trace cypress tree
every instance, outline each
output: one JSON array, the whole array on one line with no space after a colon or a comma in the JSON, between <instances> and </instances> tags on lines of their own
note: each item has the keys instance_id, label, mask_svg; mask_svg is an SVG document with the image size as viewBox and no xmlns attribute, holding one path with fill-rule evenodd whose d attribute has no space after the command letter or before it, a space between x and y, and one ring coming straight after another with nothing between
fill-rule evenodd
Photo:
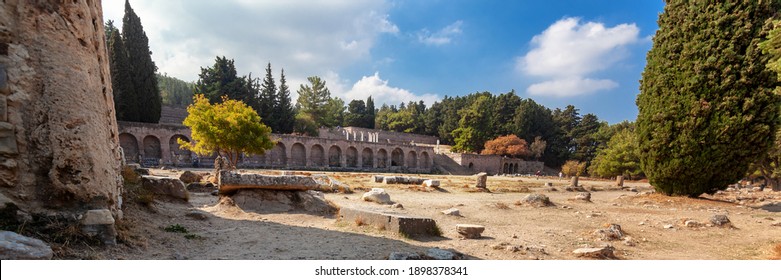
<instances>
[{"instance_id":1,"label":"cypress tree","mask_svg":"<svg viewBox=\"0 0 781 280\"><path fill-rule=\"evenodd\" d=\"M366 114L363 127L374 129L375 127L375 106L373 98L370 95L367 99L366 104Z\"/></svg>"},{"instance_id":2,"label":"cypress tree","mask_svg":"<svg viewBox=\"0 0 781 280\"><path fill-rule=\"evenodd\" d=\"M260 87L260 94L258 102L258 113L265 124L267 125L275 132L279 131L278 119L280 114L277 110L277 90L272 73L271 64L268 62L266 70L266 75Z\"/></svg>"},{"instance_id":3,"label":"cypress tree","mask_svg":"<svg viewBox=\"0 0 781 280\"><path fill-rule=\"evenodd\" d=\"M139 100L131 79L130 72L130 65L125 47L121 38L120 32L110 23L108 25L114 29L107 30L107 34L110 34L108 40L109 60L112 84L114 103L117 120L124 121L131 121L135 122L139 121Z\"/></svg>"},{"instance_id":4,"label":"cypress tree","mask_svg":"<svg viewBox=\"0 0 781 280\"><path fill-rule=\"evenodd\" d=\"M653 40L653 46L647 56L647 64L642 77L637 103L639 110L637 126L641 165L650 182L658 191L670 195L685 195L696 197L703 193L713 193L744 177L750 163L766 152L772 144L779 116L779 97L772 92L778 84L775 74L766 69L768 58L757 46L767 33L763 26L779 10L779 1L698 1L668 0L664 12L659 18L659 28Z\"/></svg>"},{"instance_id":5,"label":"cypress tree","mask_svg":"<svg viewBox=\"0 0 781 280\"><path fill-rule=\"evenodd\" d=\"M280 81L280 85L278 89L278 93L276 95L277 100L275 112L278 112L278 133L292 133L294 129L295 123L295 116L296 114L293 107L289 89L286 83L286 77L285 79L284 69L282 69L281 74Z\"/></svg>"},{"instance_id":6,"label":"cypress tree","mask_svg":"<svg viewBox=\"0 0 781 280\"><path fill-rule=\"evenodd\" d=\"M160 118L161 105L162 101L157 83L156 73L157 68L151 58L151 54L148 43L148 39L143 29L140 19L135 13L130 5L128 0L125 1L125 12L122 31L123 41L127 51L132 82L138 96L139 121L149 123L157 123Z\"/></svg>"}]
</instances>

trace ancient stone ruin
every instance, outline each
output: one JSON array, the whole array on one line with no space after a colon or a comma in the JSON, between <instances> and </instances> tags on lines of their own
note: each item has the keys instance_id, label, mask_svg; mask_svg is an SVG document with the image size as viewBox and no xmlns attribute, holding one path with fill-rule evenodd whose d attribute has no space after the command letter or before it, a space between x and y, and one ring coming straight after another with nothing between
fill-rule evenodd
<instances>
[{"instance_id":1,"label":"ancient stone ruin","mask_svg":"<svg viewBox=\"0 0 781 280\"><path fill-rule=\"evenodd\" d=\"M79 224L78 218L91 210L106 210L116 219L121 219L122 181L120 174L120 150L105 40L101 1L1 1L0 6L0 191L24 212L34 217L43 213L67 224ZM11 224L16 221L2 221Z\"/></svg>"}]
</instances>

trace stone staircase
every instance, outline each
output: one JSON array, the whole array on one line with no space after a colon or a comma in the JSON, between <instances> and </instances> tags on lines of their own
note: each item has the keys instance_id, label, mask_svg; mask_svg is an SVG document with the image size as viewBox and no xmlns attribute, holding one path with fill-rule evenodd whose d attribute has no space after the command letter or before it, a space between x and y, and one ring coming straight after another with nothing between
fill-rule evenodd
<instances>
[{"instance_id":1,"label":"stone staircase","mask_svg":"<svg viewBox=\"0 0 781 280\"><path fill-rule=\"evenodd\" d=\"M434 154L434 168L443 174L454 175L472 175L475 173L466 167L462 166L452 159L445 154Z\"/></svg>"}]
</instances>

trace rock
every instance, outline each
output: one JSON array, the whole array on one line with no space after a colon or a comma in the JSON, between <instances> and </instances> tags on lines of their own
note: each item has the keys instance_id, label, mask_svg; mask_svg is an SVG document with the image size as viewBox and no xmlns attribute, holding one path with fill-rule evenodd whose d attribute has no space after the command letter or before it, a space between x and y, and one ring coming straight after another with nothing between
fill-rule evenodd
<instances>
[{"instance_id":1,"label":"rock","mask_svg":"<svg viewBox=\"0 0 781 280\"><path fill-rule=\"evenodd\" d=\"M199 175L191 171L184 171L180 176L179 178L183 183L188 184L198 182L200 182L203 178Z\"/></svg>"},{"instance_id":2,"label":"rock","mask_svg":"<svg viewBox=\"0 0 781 280\"><path fill-rule=\"evenodd\" d=\"M624 185L624 177L619 175L619 176L616 177L616 186L621 187L625 186Z\"/></svg>"},{"instance_id":3,"label":"rock","mask_svg":"<svg viewBox=\"0 0 781 280\"><path fill-rule=\"evenodd\" d=\"M544 191L549 192L558 192L558 189L554 188L555 187L551 187L549 188L545 188Z\"/></svg>"},{"instance_id":4,"label":"rock","mask_svg":"<svg viewBox=\"0 0 781 280\"><path fill-rule=\"evenodd\" d=\"M506 242L502 242L497 244L496 244L492 246L492 249L497 250L501 250L506 248L506 247L511 245L510 243Z\"/></svg>"},{"instance_id":5,"label":"rock","mask_svg":"<svg viewBox=\"0 0 781 280\"><path fill-rule=\"evenodd\" d=\"M637 243L630 237L626 236L628 237L625 237L622 243L626 246L632 247L636 246Z\"/></svg>"},{"instance_id":6,"label":"rock","mask_svg":"<svg viewBox=\"0 0 781 280\"><path fill-rule=\"evenodd\" d=\"M611 224L605 229L600 229L594 232L594 233L600 240L604 241L608 241L619 240L623 239L625 234L622 230L620 225L616 224Z\"/></svg>"},{"instance_id":7,"label":"rock","mask_svg":"<svg viewBox=\"0 0 781 280\"><path fill-rule=\"evenodd\" d=\"M568 186L564 188L565 191L570 192L587 192L587 190L582 186Z\"/></svg>"},{"instance_id":8,"label":"rock","mask_svg":"<svg viewBox=\"0 0 781 280\"><path fill-rule=\"evenodd\" d=\"M668 225L664 225L663 228L666 229L672 229L675 227L671 224L666 224Z\"/></svg>"},{"instance_id":9,"label":"rock","mask_svg":"<svg viewBox=\"0 0 781 280\"><path fill-rule=\"evenodd\" d=\"M50 260L53 256L53 252L50 246L40 240L20 235L16 233L8 231L0 231L0 259L5 260Z\"/></svg>"},{"instance_id":10,"label":"rock","mask_svg":"<svg viewBox=\"0 0 781 280\"><path fill-rule=\"evenodd\" d=\"M191 210L185 214L185 216L198 220L206 220L209 218L207 214L201 211L195 210Z\"/></svg>"},{"instance_id":11,"label":"rock","mask_svg":"<svg viewBox=\"0 0 781 280\"><path fill-rule=\"evenodd\" d=\"M530 205L536 207L543 207L554 206L554 205L547 196L546 196L542 194L530 194L526 196L520 202L525 205Z\"/></svg>"},{"instance_id":12,"label":"rock","mask_svg":"<svg viewBox=\"0 0 781 280\"><path fill-rule=\"evenodd\" d=\"M221 171L220 175L218 179L221 193L229 193L241 189L257 189L278 190L301 191L313 190L326 191L330 192L334 190L330 183L330 179L326 175L314 176L297 176L269 175L249 173L239 173L228 171Z\"/></svg>"},{"instance_id":13,"label":"rock","mask_svg":"<svg viewBox=\"0 0 781 280\"><path fill-rule=\"evenodd\" d=\"M104 244L115 245L117 233L115 227L115 220L111 212L107 209L98 209L96 210L88 210L83 216L81 220L81 231L86 235L92 237L98 237Z\"/></svg>"},{"instance_id":14,"label":"rock","mask_svg":"<svg viewBox=\"0 0 781 280\"><path fill-rule=\"evenodd\" d=\"M596 248L580 248L573 251L576 257L582 257L600 259L615 259L614 251L614 247L607 245L607 246Z\"/></svg>"},{"instance_id":15,"label":"rock","mask_svg":"<svg viewBox=\"0 0 781 280\"><path fill-rule=\"evenodd\" d=\"M368 201L373 202L380 204L391 204L392 202L389 195L384 189L380 188L373 188L372 190L364 194L363 194L362 198L364 201Z\"/></svg>"},{"instance_id":16,"label":"rock","mask_svg":"<svg viewBox=\"0 0 781 280\"><path fill-rule=\"evenodd\" d=\"M571 181L570 186L573 187L578 187L579 185L578 180L579 182L579 177L577 176L573 176L571 179Z\"/></svg>"},{"instance_id":17,"label":"rock","mask_svg":"<svg viewBox=\"0 0 781 280\"><path fill-rule=\"evenodd\" d=\"M772 226L776 226L781 227L781 222L775 222L770 225Z\"/></svg>"},{"instance_id":18,"label":"rock","mask_svg":"<svg viewBox=\"0 0 781 280\"><path fill-rule=\"evenodd\" d=\"M391 208L403 209L404 208L402 204L398 203L393 203L395 204L391 205Z\"/></svg>"},{"instance_id":19,"label":"rock","mask_svg":"<svg viewBox=\"0 0 781 280\"><path fill-rule=\"evenodd\" d=\"M549 182L546 182L544 185L544 187L553 187L553 183Z\"/></svg>"},{"instance_id":20,"label":"rock","mask_svg":"<svg viewBox=\"0 0 781 280\"><path fill-rule=\"evenodd\" d=\"M480 238L482 233L485 229L485 227L480 225L464 224L457 224L456 227L457 232L463 237L467 239L478 239Z\"/></svg>"},{"instance_id":21,"label":"rock","mask_svg":"<svg viewBox=\"0 0 781 280\"><path fill-rule=\"evenodd\" d=\"M487 173L483 172L476 174L476 187L484 189L487 188Z\"/></svg>"},{"instance_id":22,"label":"rock","mask_svg":"<svg viewBox=\"0 0 781 280\"><path fill-rule=\"evenodd\" d=\"M459 209L453 208L448 209L443 211L440 212L445 215L456 216L461 216Z\"/></svg>"},{"instance_id":23,"label":"rock","mask_svg":"<svg viewBox=\"0 0 781 280\"><path fill-rule=\"evenodd\" d=\"M384 177L385 176L379 175L374 175L373 178L374 182L377 183L383 183Z\"/></svg>"},{"instance_id":24,"label":"rock","mask_svg":"<svg viewBox=\"0 0 781 280\"><path fill-rule=\"evenodd\" d=\"M685 220L684 222L684 226L692 228L702 227L703 225L704 224L697 222L699 221L691 220Z\"/></svg>"},{"instance_id":25,"label":"rock","mask_svg":"<svg viewBox=\"0 0 781 280\"><path fill-rule=\"evenodd\" d=\"M336 206L325 198L322 192L314 191L282 191L258 189L242 189L227 197L232 200L234 205L245 211L263 214L293 212L303 212L316 215L329 216L335 214L338 210ZM223 197L221 201L227 198Z\"/></svg>"},{"instance_id":26,"label":"rock","mask_svg":"<svg viewBox=\"0 0 781 280\"><path fill-rule=\"evenodd\" d=\"M388 260L420 260L421 258L420 254L414 253L393 252L389 255Z\"/></svg>"},{"instance_id":27,"label":"rock","mask_svg":"<svg viewBox=\"0 0 781 280\"><path fill-rule=\"evenodd\" d=\"M591 193L589 192L579 192L575 197L575 198L573 199L587 202L591 202Z\"/></svg>"},{"instance_id":28,"label":"rock","mask_svg":"<svg viewBox=\"0 0 781 280\"><path fill-rule=\"evenodd\" d=\"M627 189L627 191L632 192L638 192L638 189L634 187L631 187Z\"/></svg>"},{"instance_id":29,"label":"rock","mask_svg":"<svg viewBox=\"0 0 781 280\"><path fill-rule=\"evenodd\" d=\"M4 194L0 193L0 211L5 210L7 206L8 207L13 207L14 209L18 208L12 200L6 196ZM12 205L14 206L9 206Z\"/></svg>"},{"instance_id":30,"label":"rock","mask_svg":"<svg viewBox=\"0 0 781 280\"><path fill-rule=\"evenodd\" d=\"M426 187L438 187L440 186L440 182L439 180L435 180L429 179L424 181L423 184Z\"/></svg>"},{"instance_id":31,"label":"rock","mask_svg":"<svg viewBox=\"0 0 781 280\"><path fill-rule=\"evenodd\" d=\"M726 215L722 215L718 214L720 215L715 215L710 218L710 222L715 226L723 227L727 227L731 226L731 222L727 216Z\"/></svg>"},{"instance_id":32,"label":"rock","mask_svg":"<svg viewBox=\"0 0 781 280\"><path fill-rule=\"evenodd\" d=\"M408 184L419 185L424 183L425 179L421 178L412 177L398 176L384 176L382 182L386 184Z\"/></svg>"},{"instance_id":33,"label":"rock","mask_svg":"<svg viewBox=\"0 0 781 280\"><path fill-rule=\"evenodd\" d=\"M425 255L429 258L435 260L455 260L457 255L454 253L450 251L436 248L432 248L428 250L427 251Z\"/></svg>"},{"instance_id":34,"label":"rock","mask_svg":"<svg viewBox=\"0 0 781 280\"><path fill-rule=\"evenodd\" d=\"M187 191L192 192L209 193L217 190L217 187L212 184L213 183L207 182L194 182L193 183L189 183L186 187Z\"/></svg>"},{"instance_id":35,"label":"rock","mask_svg":"<svg viewBox=\"0 0 781 280\"><path fill-rule=\"evenodd\" d=\"M181 200L185 202L189 201L189 194L183 182L177 178L173 178L153 176L142 176L142 187L154 194L168 197L177 200Z\"/></svg>"},{"instance_id":36,"label":"rock","mask_svg":"<svg viewBox=\"0 0 781 280\"><path fill-rule=\"evenodd\" d=\"M207 182L209 182L213 184L218 184L218 182L217 177L212 175L209 175L205 177Z\"/></svg>"}]
</instances>

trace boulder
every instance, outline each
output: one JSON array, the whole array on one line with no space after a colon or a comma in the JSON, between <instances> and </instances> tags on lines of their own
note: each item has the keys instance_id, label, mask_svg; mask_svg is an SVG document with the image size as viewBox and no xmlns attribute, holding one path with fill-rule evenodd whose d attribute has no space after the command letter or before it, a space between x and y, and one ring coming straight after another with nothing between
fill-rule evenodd
<instances>
[{"instance_id":1,"label":"boulder","mask_svg":"<svg viewBox=\"0 0 781 280\"><path fill-rule=\"evenodd\" d=\"M377 183L383 183L384 179L384 176L380 175L374 175L373 178L374 182Z\"/></svg>"},{"instance_id":2,"label":"boulder","mask_svg":"<svg viewBox=\"0 0 781 280\"><path fill-rule=\"evenodd\" d=\"M280 175L269 175L249 173L239 173L228 171L221 171L220 175L218 179L221 193L226 194L241 189L256 189L277 190L300 191L314 190L331 192L339 187L332 187L331 179L324 175L308 176L292 175L294 176Z\"/></svg>"},{"instance_id":3,"label":"boulder","mask_svg":"<svg viewBox=\"0 0 781 280\"><path fill-rule=\"evenodd\" d=\"M600 259L615 259L614 251L614 247L608 245L605 246L596 248L580 248L573 251L576 257L582 257Z\"/></svg>"},{"instance_id":4,"label":"boulder","mask_svg":"<svg viewBox=\"0 0 781 280\"><path fill-rule=\"evenodd\" d=\"M209 182L194 182L193 183L189 183L186 187L187 191L191 192L208 193L217 190L216 186Z\"/></svg>"},{"instance_id":5,"label":"boulder","mask_svg":"<svg viewBox=\"0 0 781 280\"><path fill-rule=\"evenodd\" d=\"M725 215L718 214L713 216L710 219L711 224L715 226L722 227L728 227L732 226L731 222L727 216Z\"/></svg>"},{"instance_id":6,"label":"boulder","mask_svg":"<svg viewBox=\"0 0 781 280\"><path fill-rule=\"evenodd\" d=\"M421 256L419 254L415 253L394 252L389 255L388 260L421 260Z\"/></svg>"},{"instance_id":7,"label":"boulder","mask_svg":"<svg viewBox=\"0 0 781 280\"><path fill-rule=\"evenodd\" d=\"M338 210L334 204L326 200L322 192L315 191L311 190L307 191L284 191L257 189L242 189L235 192L229 197L236 206L244 211L262 214L293 212L302 212L315 215L328 216L335 214Z\"/></svg>"},{"instance_id":8,"label":"boulder","mask_svg":"<svg viewBox=\"0 0 781 280\"><path fill-rule=\"evenodd\" d=\"M189 194L183 182L177 178L173 178L154 176L142 176L142 187L147 190L156 195L160 195L178 200L189 201Z\"/></svg>"},{"instance_id":9,"label":"boulder","mask_svg":"<svg viewBox=\"0 0 781 280\"><path fill-rule=\"evenodd\" d=\"M461 216L459 209L453 208L448 209L443 211L440 212L445 215L456 216Z\"/></svg>"},{"instance_id":10,"label":"boulder","mask_svg":"<svg viewBox=\"0 0 781 280\"><path fill-rule=\"evenodd\" d=\"M457 259L457 255L454 253L450 251L437 248L432 248L428 250L427 251L425 255L429 258L435 260L453 260Z\"/></svg>"},{"instance_id":11,"label":"boulder","mask_svg":"<svg viewBox=\"0 0 781 280\"><path fill-rule=\"evenodd\" d=\"M392 202L389 195L384 189L380 188L373 188L372 190L364 194L363 194L362 198L364 201L368 201L373 202L380 204L392 204Z\"/></svg>"},{"instance_id":12,"label":"boulder","mask_svg":"<svg viewBox=\"0 0 781 280\"><path fill-rule=\"evenodd\" d=\"M693 228L702 227L703 225L703 224L697 221L693 220L685 220L684 223L685 226L688 227Z\"/></svg>"},{"instance_id":13,"label":"boulder","mask_svg":"<svg viewBox=\"0 0 781 280\"><path fill-rule=\"evenodd\" d=\"M483 188L483 189L487 188L487 176L488 174L484 172L483 172L476 174L476 187L479 188Z\"/></svg>"},{"instance_id":14,"label":"boulder","mask_svg":"<svg viewBox=\"0 0 781 280\"><path fill-rule=\"evenodd\" d=\"M457 232L463 237L467 239L478 239L480 238L482 233L485 229L485 227L480 225L464 224L457 224L456 227Z\"/></svg>"},{"instance_id":15,"label":"boulder","mask_svg":"<svg viewBox=\"0 0 781 280\"><path fill-rule=\"evenodd\" d=\"M589 192L580 192L575 196L574 200L578 200L587 202L591 202L591 193Z\"/></svg>"},{"instance_id":16,"label":"boulder","mask_svg":"<svg viewBox=\"0 0 781 280\"><path fill-rule=\"evenodd\" d=\"M530 194L526 196L521 200L521 204L537 207L543 207L554 206L554 205L547 196L546 196L542 194Z\"/></svg>"},{"instance_id":17,"label":"boulder","mask_svg":"<svg viewBox=\"0 0 781 280\"><path fill-rule=\"evenodd\" d=\"M422 182L425 187L438 187L440 186L440 182L439 180L435 180L429 179Z\"/></svg>"},{"instance_id":18,"label":"boulder","mask_svg":"<svg viewBox=\"0 0 781 280\"><path fill-rule=\"evenodd\" d=\"M203 178L199 175L191 171L184 171L180 176L179 178L183 183L188 184L198 182L200 182Z\"/></svg>"},{"instance_id":19,"label":"boulder","mask_svg":"<svg viewBox=\"0 0 781 280\"><path fill-rule=\"evenodd\" d=\"M81 220L81 231L87 236L99 238L104 244L115 245L117 233L114 226L115 220L111 212L107 209L88 210L83 216Z\"/></svg>"},{"instance_id":20,"label":"boulder","mask_svg":"<svg viewBox=\"0 0 781 280\"><path fill-rule=\"evenodd\" d=\"M610 241L619 240L623 239L625 234L622 230L620 225L616 224L610 224L607 228L598 230L594 232L594 235L598 237L601 241Z\"/></svg>"},{"instance_id":21,"label":"boulder","mask_svg":"<svg viewBox=\"0 0 781 280\"><path fill-rule=\"evenodd\" d=\"M50 260L53 256L53 252L50 246L38 239L23 236L13 232L7 231L0 231L0 259L5 260Z\"/></svg>"}]
</instances>

